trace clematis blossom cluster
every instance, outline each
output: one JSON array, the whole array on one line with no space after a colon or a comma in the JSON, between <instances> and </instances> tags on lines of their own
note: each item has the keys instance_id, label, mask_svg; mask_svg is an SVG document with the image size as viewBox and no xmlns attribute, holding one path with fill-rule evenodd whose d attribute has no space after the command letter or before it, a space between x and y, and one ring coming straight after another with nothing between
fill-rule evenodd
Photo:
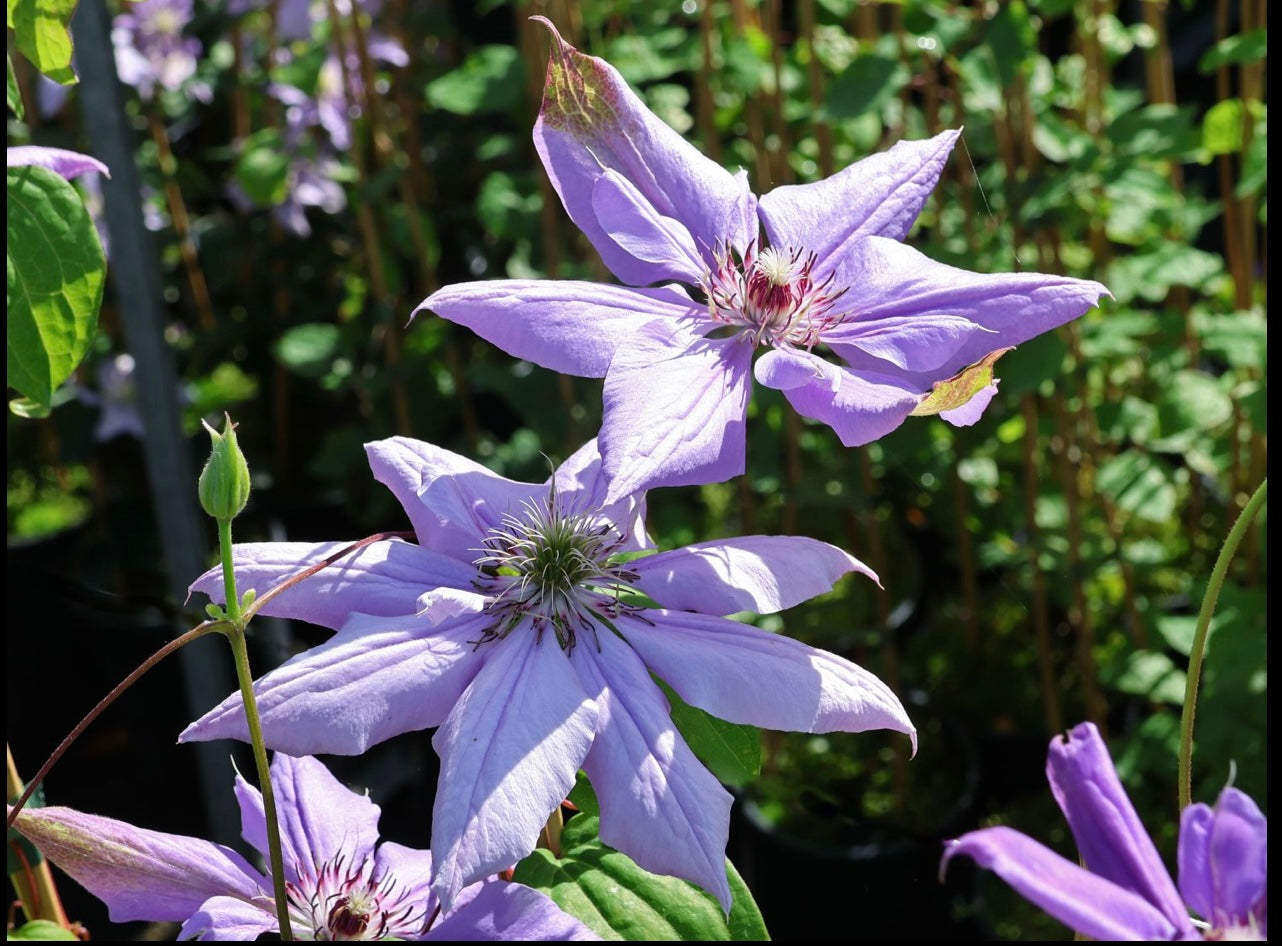
<instances>
[{"instance_id":1,"label":"clematis blossom cluster","mask_svg":"<svg viewBox=\"0 0 1282 946\"><path fill-rule=\"evenodd\" d=\"M442 767L432 814L433 888L447 910L470 883L513 865L533 850L540 829L568 795L580 768L588 777L600 804L600 839L648 870L694 881L731 910L726 862L731 796L697 758L674 725L660 679L685 702L729 722L804 732L893 730L916 737L902 703L882 681L844 658L726 617L739 612L777 612L825 591L850 571L874 577L867 567L837 547L804 537L748 536L658 552L643 529L644 495L610 501L596 441L582 447L541 484L514 482L460 456L423 442L397 437L366 445L372 471L404 507L418 542L389 539L369 544L273 598L263 611L336 629L332 639L296 656L254 683L266 744L287 754L356 754L399 733L432 728ZM341 549L344 542L237 544L232 558L239 582L259 594ZM180 741L249 737L240 698L234 695L183 731ZM221 569L200 576L192 588L221 601Z\"/></svg>"},{"instance_id":2,"label":"clematis blossom cluster","mask_svg":"<svg viewBox=\"0 0 1282 946\"><path fill-rule=\"evenodd\" d=\"M318 760L276 754L270 768L276 798L291 929L295 938L310 940L596 940L600 937L536 890L492 877L464 889L452 908L443 910L428 885L432 867L431 852L378 840L379 807L366 796L348 790ZM251 941L264 933L279 933L272 880L233 849L204 840L154 831L59 806L23 809L14 827L50 859L108 906L112 922L151 921L182 923L178 938L208 941ZM244 840L266 858L267 825L261 792L237 774L235 785Z\"/></svg>"},{"instance_id":3,"label":"clematis blossom cluster","mask_svg":"<svg viewBox=\"0 0 1282 946\"><path fill-rule=\"evenodd\" d=\"M1198 802L1182 812L1178 851L1178 890L1122 786L1097 727L1087 721L1051 742L1046 773L1053 793L1070 826L1084 867L1070 861L1024 834L1004 826L976 830L947 843L940 871L956 856L966 856L994 872L1026 898L1080 934L1099 940L1267 939L1267 820L1247 794L1228 786L1212 807ZM1191 919L1190 907L1202 920Z\"/></svg>"},{"instance_id":4,"label":"clematis blossom cluster","mask_svg":"<svg viewBox=\"0 0 1282 946\"><path fill-rule=\"evenodd\" d=\"M623 286L578 281L486 280L446 286L417 307L466 326L508 353L565 374L604 378L604 418L600 439L612 501L638 489L723 481L744 472L750 379L782 391L798 413L831 426L846 446L864 445L892 431L913 414L937 414L957 426L975 423L997 390L992 365L1008 349L1081 315L1109 293L1100 283L1054 275L973 273L933 261L903 243L936 184L960 132L950 130L924 141L903 141L818 183L780 187L759 198L750 191L745 171L731 173L703 155L650 111L608 62L578 52L544 19L553 39L534 141L544 166L568 214Z\"/></svg>"}]
</instances>

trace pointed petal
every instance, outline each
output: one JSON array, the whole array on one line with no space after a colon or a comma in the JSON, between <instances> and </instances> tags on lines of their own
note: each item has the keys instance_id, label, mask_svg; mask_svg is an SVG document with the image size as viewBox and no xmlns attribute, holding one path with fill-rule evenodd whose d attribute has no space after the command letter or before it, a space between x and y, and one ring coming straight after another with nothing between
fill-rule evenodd
<instances>
[{"instance_id":1,"label":"pointed petal","mask_svg":"<svg viewBox=\"0 0 1282 946\"><path fill-rule=\"evenodd\" d=\"M372 543L350 554L285 591L262 607L261 613L300 620L330 628L340 628L354 610L383 615L407 614L418 610L417 599L425 589L438 585L468 588L475 577L475 568L421 547L396 539ZM239 591L255 589L260 599L270 588L351 545L347 542L300 543L296 542L243 543L233 547L233 563ZM189 590L204 593L217 603L224 603L224 587L221 566L206 572L192 583Z\"/></svg>"},{"instance_id":2,"label":"pointed petal","mask_svg":"<svg viewBox=\"0 0 1282 946\"><path fill-rule=\"evenodd\" d=\"M50 170L68 180L89 172L96 172L110 178L110 174L105 164L93 157L69 150L49 147L28 145L7 148L7 167L37 166Z\"/></svg>"},{"instance_id":3,"label":"pointed petal","mask_svg":"<svg viewBox=\"0 0 1282 946\"><path fill-rule=\"evenodd\" d=\"M279 928L271 892L267 891L260 898L258 904L250 904L234 898L225 896L212 897L200 906L183 924L177 936L178 940L234 941L247 942L255 941L263 933L278 932Z\"/></svg>"},{"instance_id":4,"label":"pointed petal","mask_svg":"<svg viewBox=\"0 0 1282 946\"><path fill-rule=\"evenodd\" d=\"M592 741L597 713L551 631L539 636L529 624L516 627L506 638L481 646L485 664L432 739L441 761L441 775L433 808L432 845L437 872L433 887L447 912L461 889L485 876L510 867L530 852L546 819L568 794Z\"/></svg>"},{"instance_id":5,"label":"pointed petal","mask_svg":"<svg viewBox=\"0 0 1282 946\"><path fill-rule=\"evenodd\" d=\"M538 16L553 36L541 110L534 128L534 142L544 166L571 219L582 230L620 281L633 285L648 285L664 277L652 264L636 258L607 235L608 222L599 218L593 204L594 183L607 170L617 172L637 190L659 215L679 222L688 232L710 270L713 264L712 254L728 241L741 251L756 234L756 204L743 172L733 175L703 155L647 108L613 67L602 59L583 55L564 41L548 21Z\"/></svg>"},{"instance_id":6,"label":"pointed petal","mask_svg":"<svg viewBox=\"0 0 1282 946\"><path fill-rule=\"evenodd\" d=\"M776 536L748 536L729 540L703 543L663 552L632 562L630 567L639 577L632 585L664 607L722 616L744 611L765 614L783 610L830 590L841 576L855 570L877 581L877 576L868 567L837 547L806 537Z\"/></svg>"},{"instance_id":7,"label":"pointed petal","mask_svg":"<svg viewBox=\"0 0 1282 946\"><path fill-rule=\"evenodd\" d=\"M919 383L948 376L997 349L1017 345L1082 315L1110 293L1099 282L1035 273L980 274L938 263L908 246L880 237L869 237L848 259L837 281L848 288L842 299L843 308L852 314L841 326L824 333L823 340L855 369L889 370L886 360L860 347L860 324L890 318L947 315L966 319L990 331L973 334Z\"/></svg>"},{"instance_id":8,"label":"pointed petal","mask_svg":"<svg viewBox=\"0 0 1282 946\"><path fill-rule=\"evenodd\" d=\"M901 241L908 233L935 186L960 132L950 130L923 141L899 141L889 150L868 157L824 180L810 184L778 187L760 199L760 216L772 246L814 251L818 258L816 272L821 278L837 268L858 241L870 236L882 236Z\"/></svg>"},{"instance_id":9,"label":"pointed petal","mask_svg":"<svg viewBox=\"0 0 1282 946\"><path fill-rule=\"evenodd\" d=\"M271 762L271 775L276 804L284 867L289 882L297 882L296 866L326 863L340 854L347 854L349 863L359 864L373 853L378 839L379 808L367 796L354 793L337 780L321 762L311 757L295 758L276 751ZM266 822L261 791L237 774L235 792L241 810L244 839L264 856L268 855Z\"/></svg>"},{"instance_id":10,"label":"pointed petal","mask_svg":"<svg viewBox=\"0 0 1282 946\"><path fill-rule=\"evenodd\" d=\"M580 647L572 656L578 676L599 707L598 734L583 766L601 806L600 840L622 852L647 871L689 879L714 895L728 914L732 903L725 863L732 798L693 753L672 722L668 702L635 653L610 632L599 636L600 651Z\"/></svg>"},{"instance_id":11,"label":"pointed petal","mask_svg":"<svg viewBox=\"0 0 1282 946\"><path fill-rule=\"evenodd\" d=\"M1221 794L1214 808L1201 803L1188 806L1182 813L1178 853L1179 889L1188 905L1217 929L1248 927L1253 920L1261 934L1266 935L1267 859L1267 821L1254 801L1237 789L1227 788Z\"/></svg>"},{"instance_id":12,"label":"pointed petal","mask_svg":"<svg viewBox=\"0 0 1282 946\"><path fill-rule=\"evenodd\" d=\"M415 316L427 310L469 329L507 353L561 373L585 377L603 377L615 350L643 323L656 317L680 318L701 311L686 294L671 288L641 289L571 280L497 280L460 283L442 288L423 301L414 311Z\"/></svg>"},{"instance_id":13,"label":"pointed petal","mask_svg":"<svg viewBox=\"0 0 1282 946\"><path fill-rule=\"evenodd\" d=\"M938 412L941 418L954 426L962 427L971 426L979 420L997 392L999 386L995 382L984 387L972 395L964 404L959 407Z\"/></svg>"},{"instance_id":14,"label":"pointed petal","mask_svg":"<svg viewBox=\"0 0 1282 946\"><path fill-rule=\"evenodd\" d=\"M671 281L698 284L708 273L708 267L688 230L678 221L659 213L627 179L613 170L606 170L594 181L592 193L592 209L611 240L635 259L651 267L650 282Z\"/></svg>"},{"instance_id":15,"label":"pointed petal","mask_svg":"<svg viewBox=\"0 0 1282 946\"><path fill-rule=\"evenodd\" d=\"M1077 932L1097 940L1167 940L1178 938L1186 929L1174 925L1144 898L1076 865L1025 835L1007 827L993 827L969 833L946 845L941 872L951 858L960 854L974 859L981 867L993 871L1024 897Z\"/></svg>"},{"instance_id":16,"label":"pointed petal","mask_svg":"<svg viewBox=\"0 0 1282 946\"><path fill-rule=\"evenodd\" d=\"M1094 724L1085 721L1051 742L1046 771L1052 791L1069 824L1086 869L1140 896L1163 913L1174 928L1185 932L1192 929L1183 901L1119 779L1103 739Z\"/></svg>"},{"instance_id":17,"label":"pointed petal","mask_svg":"<svg viewBox=\"0 0 1282 946\"><path fill-rule=\"evenodd\" d=\"M476 612L464 618L436 624L427 616L378 617L356 614L331 640L294 657L254 684L267 747L296 756L320 753L355 755L392 736L439 726L481 665L474 648L491 619ZM185 729L178 742L231 738L249 741L240 694L235 694Z\"/></svg>"},{"instance_id":18,"label":"pointed petal","mask_svg":"<svg viewBox=\"0 0 1282 946\"><path fill-rule=\"evenodd\" d=\"M838 656L794 640L724 618L675 611L647 610L643 614L652 624L633 617L619 617L617 625L648 668L665 681L685 701L727 721L778 730L820 733L835 731L859 732L882 728L910 735L916 749L916 732L900 700L877 676Z\"/></svg>"},{"instance_id":19,"label":"pointed petal","mask_svg":"<svg viewBox=\"0 0 1282 946\"><path fill-rule=\"evenodd\" d=\"M182 922L210 898L222 894L248 902L270 888L270 883L239 854L229 848L200 839L147 830L119 821L57 806L20 811L14 827L41 850L46 857L106 904L113 922L120 923L138 920Z\"/></svg>"},{"instance_id":20,"label":"pointed petal","mask_svg":"<svg viewBox=\"0 0 1282 946\"><path fill-rule=\"evenodd\" d=\"M895 378L869 371L855 372L830 363L809 352L795 349L775 349L762 354L754 369L757 380L764 385L784 391L786 397L801 415L825 423L835 431L844 446L859 446L876 440L900 426L922 399L925 391L917 391Z\"/></svg>"},{"instance_id":21,"label":"pointed petal","mask_svg":"<svg viewBox=\"0 0 1282 946\"><path fill-rule=\"evenodd\" d=\"M655 320L636 333L630 344L617 350L604 384L604 421L599 441L610 486L608 502L652 487L700 484L728 479L743 472L746 457L745 424L750 385L748 371L752 348L737 337L718 340L699 337L681 325Z\"/></svg>"},{"instance_id":22,"label":"pointed petal","mask_svg":"<svg viewBox=\"0 0 1282 946\"><path fill-rule=\"evenodd\" d=\"M488 531L499 525L505 512L519 513L524 502L547 495L545 486L512 481L467 458L422 441L402 436L366 444L366 450L375 479L389 487L404 507L423 546L454 559L468 567L467 581L452 587L467 589L476 575L475 562ZM422 581L419 592L429 585Z\"/></svg>"},{"instance_id":23,"label":"pointed petal","mask_svg":"<svg viewBox=\"0 0 1282 946\"><path fill-rule=\"evenodd\" d=\"M443 941L594 941L602 938L572 916L568 915L545 894L519 884L493 879L474 886L463 892L455 909L439 921L427 934L425 939Z\"/></svg>"}]
</instances>

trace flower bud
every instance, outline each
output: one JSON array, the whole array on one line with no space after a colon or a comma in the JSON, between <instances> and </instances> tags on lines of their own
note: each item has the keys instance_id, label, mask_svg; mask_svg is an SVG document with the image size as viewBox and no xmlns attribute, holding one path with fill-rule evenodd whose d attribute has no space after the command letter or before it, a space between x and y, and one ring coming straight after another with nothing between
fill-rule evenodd
<instances>
[{"instance_id":1,"label":"flower bud","mask_svg":"<svg viewBox=\"0 0 1282 946\"><path fill-rule=\"evenodd\" d=\"M210 457L200 475L198 485L199 499L205 512L216 519L230 520L240 513L247 503L250 491L250 477L247 462L238 445L233 425L229 416L225 414L225 424L223 433L219 433L202 419L202 423L212 438L213 448Z\"/></svg>"}]
</instances>

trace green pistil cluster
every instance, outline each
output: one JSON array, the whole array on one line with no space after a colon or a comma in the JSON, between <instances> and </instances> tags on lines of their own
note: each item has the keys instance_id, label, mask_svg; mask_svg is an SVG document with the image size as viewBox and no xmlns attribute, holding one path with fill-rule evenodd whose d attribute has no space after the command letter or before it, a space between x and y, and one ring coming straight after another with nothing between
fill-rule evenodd
<instances>
[{"instance_id":1,"label":"green pistil cluster","mask_svg":"<svg viewBox=\"0 0 1282 946\"><path fill-rule=\"evenodd\" d=\"M623 542L611 526L583 515L565 514L558 510L554 493L545 504L525 503L522 515L504 514L500 525L486 539L485 554L475 562L482 572L474 586L491 597L485 611L495 619L476 644L504 638L515 628L528 620L540 636L550 625L562 649L570 653L577 642L577 633L589 631L596 637L598 623L611 628L611 619L629 607L618 599L637 575L609 559Z\"/></svg>"}]
</instances>

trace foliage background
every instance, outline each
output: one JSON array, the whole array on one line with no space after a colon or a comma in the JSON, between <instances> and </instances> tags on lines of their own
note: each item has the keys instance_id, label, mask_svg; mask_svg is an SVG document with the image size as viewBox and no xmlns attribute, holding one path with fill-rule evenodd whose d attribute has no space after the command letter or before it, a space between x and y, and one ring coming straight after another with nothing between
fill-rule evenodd
<instances>
[{"instance_id":1,"label":"foliage background","mask_svg":"<svg viewBox=\"0 0 1282 946\"><path fill-rule=\"evenodd\" d=\"M1175 748L1192 628L1214 557L1239 510L1266 473L1266 46L1265 3L1065 0L994 3L721 0L446 4L389 0L347 13L330 4L307 40L277 41L269 5L241 15L201 2L187 31L204 45L196 76L212 93L126 97L142 192L125 196L151 219L147 253L161 276L165 349L181 382L182 430L147 432L198 465L208 447L198 421L230 411L256 482L237 540L352 538L408 525L367 471L362 443L397 434L426 439L531 481L598 429L601 385L518 362L457 326L429 316L406 324L412 308L442 283L509 276L610 277L557 203L529 140L549 41L529 15L546 14L571 43L614 64L662 118L723 164L747 168L755 190L818 179L900 139L966 129L910 241L933 258L978 271L1055 271L1104 281L1115 299L1002 359L1000 395L974 428L917 418L869 448L843 450L830 430L797 417L775 391L754 391L748 474L730 483L654 493L649 526L662 547L751 532L807 534L846 547L878 570L885 591L852 580L821 600L759 622L855 659L879 673L934 721L911 763L894 739L766 736L761 778L741 791L731 854L758 896L773 934L849 935L853 905L869 938L896 931L873 918L930 896L937 882L920 860L898 892L823 894L836 849L905 835L935 855L939 838L980 824L1011 823L1073 856L1071 839L1044 785L1048 735L1086 718L1101 724L1141 815L1174 866ZM154 493L137 438L95 439L97 370L129 348L109 251L108 288L93 352L49 419L8 418L9 594L9 741L22 770L33 771L76 720L138 661L195 616L171 593ZM50 799L183 834L208 828L210 787L174 736L190 718L178 665L163 668L103 719L48 782ZM1211 801L1230 777L1267 810L1265 529L1252 530L1217 610L1198 709L1194 800ZM318 127L292 151L271 80L315 89L326 50L378 34L397 39L409 55L403 67L362 59L369 96L355 95L350 147L334 151L345 207L308 209L309 236L293 235L269 209L293 194L292 162L334 150ZM384 833L423 847L436 761L422 733L359 760L328 760L385 805ZM988 878L967 876L949 887L952 938L1072 938ZM76 88L59 111L41 112L37 75L16 55L27 122L9 121L9 138L94 152ZM830 858L798 867L793 888L756 861L754 833L763 819ZM253 644L256 673L323 637L315 627L267 621ZM95 902L65 891L99 939L116 935Z\"/></svg>"}]
</instances>

